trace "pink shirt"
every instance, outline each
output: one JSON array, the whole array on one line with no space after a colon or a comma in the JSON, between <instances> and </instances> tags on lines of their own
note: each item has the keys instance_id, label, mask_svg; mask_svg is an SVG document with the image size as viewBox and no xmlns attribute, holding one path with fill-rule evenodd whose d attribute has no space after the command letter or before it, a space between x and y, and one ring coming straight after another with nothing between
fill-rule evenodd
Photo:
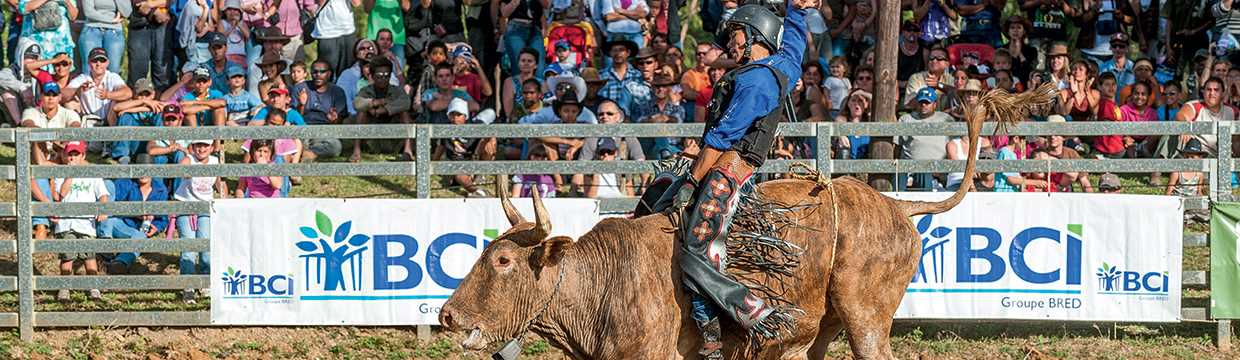
<instances>
[{"instance_id":1,"label":"pink shirt","mask_svg":"<svg viewBox=\"0 0 1240 360\"><path fill-rule=\"evenodd\" d=\"M275 198L279 197L279 189L273 187L268 178L261 176L248 176L239 178L239 182L243 183L246 185L248 198Z\"/></svg>"},{"instance_id":2,"label":"pink shirt","mask_svg":"<svg viewBox=\"0 0 1240 360\"><path fill-rule=\"evenodd\" d=\"M300 36L303 32L300 22L300 16L299 9L303 8L310 9L316 6L315 0L292 0L290 1L281 1L280 6L277 11L280 20L274 25L281 29L282 33L287 36L294 37ZM310 15L315 16L312 12Z\"/></svg>"}]
</instances>

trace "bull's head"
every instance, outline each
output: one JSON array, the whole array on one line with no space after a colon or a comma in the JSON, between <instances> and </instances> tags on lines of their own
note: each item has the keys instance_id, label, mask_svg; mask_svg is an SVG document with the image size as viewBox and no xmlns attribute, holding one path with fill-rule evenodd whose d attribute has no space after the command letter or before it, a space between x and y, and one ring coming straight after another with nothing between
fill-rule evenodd
<instances>
[{"instance_id":1,"label":"bull's head","mask_svg":"<svg viewBox=\"0 0 1240 360\"><path fill-rule=\"evenodd\" d=\"M551 300L558 279L556 267L573 242L571 238L561 236L549 237L551 226L548 213L537 191L532 191L535 214L534 222L529 222L518 212L509 199L506 178L500 175L497 185L502 205L511 228L488 245L470 271L440 311L439 322L449 331L471 331L462 344L466 349L479 350L492 343L516 337L526 323L536 316L536 312Z\"/></svg>"}]
</instances>

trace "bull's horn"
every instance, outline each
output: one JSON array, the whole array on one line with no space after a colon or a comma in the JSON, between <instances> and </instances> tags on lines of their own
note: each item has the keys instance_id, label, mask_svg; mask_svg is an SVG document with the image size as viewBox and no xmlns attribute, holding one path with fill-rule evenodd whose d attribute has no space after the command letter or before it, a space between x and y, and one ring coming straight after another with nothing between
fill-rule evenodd
<instances>
[{"instance_id":1,"label":"bull's horn","mask_svg":"<svg viewBox=\"0 0 1240 360\"><path fill-rule=\"evenodd\" d=\"M551 234L551 227L549 214L543 202L539 193L539 189L537 187L531 190L535 214L536 229L542 232L543 237Z\"/></svg>"},{"instance_id":2,"label":"bull's horn","mask_svg":"<svg viewBox=\"0 0 1240 360\"><path fill-rule=\"evenodd\" d=\"M526 222L522 215L516 210L508 195L509 189L507 177L503 174L497 175L496 192L499 195L504 212L511 226L515 226Z\"/></svg>"}]
</instances>

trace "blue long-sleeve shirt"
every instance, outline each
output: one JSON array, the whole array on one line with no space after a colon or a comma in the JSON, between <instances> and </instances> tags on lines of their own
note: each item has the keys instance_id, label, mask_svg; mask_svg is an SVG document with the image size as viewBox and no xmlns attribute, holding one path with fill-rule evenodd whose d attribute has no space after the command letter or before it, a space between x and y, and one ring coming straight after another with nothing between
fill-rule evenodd
<instances>
[{"instance_id":1,"label":"blue long-sleeve shirt","mask_svg":"<svg viewBox=\"0 0 1240 360\"><path fill-rule=\"evenodd\" d=\"M114 182L115 188L114 201L168 201L168 190L160 179L152 179L151 184L152 190L144 199L137 183L130 179L116 179ZM166 230L168 223L168 217L165 215L155 215L151 224L158 229L158 233L162 233ZM139 229L142 222L140 217L122 217L122 220L129 226L135 229Z\"/></svg>"},{"instance_id":2,"label":"blue long-sleeve shirt","mask_svg":"<svg viewBox=\"0 0 1240 360\"><path fill-rule=\"evenodd\" d=\"M780 96L778 79L769 70L762 68L752 68L738 75L735 83L731 101L719 120L718 124L704 135L705 146L720 150L726 150L743 137L749 127L759 119L778 109ZM773 54L752 63L770 65L785 75L788 81L784 95L791 92L796 82L800 79L803 56L807 43L806 39L805 10L796 8L789 3L783 25L782 40L778 50Z\"/></svg>"}]
</instances>

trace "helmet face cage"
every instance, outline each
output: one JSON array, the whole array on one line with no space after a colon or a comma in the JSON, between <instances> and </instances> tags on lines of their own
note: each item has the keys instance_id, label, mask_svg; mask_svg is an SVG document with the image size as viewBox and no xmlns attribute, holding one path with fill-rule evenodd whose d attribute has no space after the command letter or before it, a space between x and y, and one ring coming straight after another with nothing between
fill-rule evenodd
<instances>
[{"instance_id":1,"label":"helmet face cage","mask_svg":"<svg viewBox=\"0 0 1240 360\"><path fill-rule=\"evenodd\" d=\"M772 52L777 50L782 37L783 24L782 18L762 5L756 4L747 4L742 6L725 22L716 35L715 42L720 48L727 49L734 30L742 30L746 36L746 44L744 44L744 52L741 61L748 58L752 45L756 43L765 45Z\"/></svg>"}]
</instances>

